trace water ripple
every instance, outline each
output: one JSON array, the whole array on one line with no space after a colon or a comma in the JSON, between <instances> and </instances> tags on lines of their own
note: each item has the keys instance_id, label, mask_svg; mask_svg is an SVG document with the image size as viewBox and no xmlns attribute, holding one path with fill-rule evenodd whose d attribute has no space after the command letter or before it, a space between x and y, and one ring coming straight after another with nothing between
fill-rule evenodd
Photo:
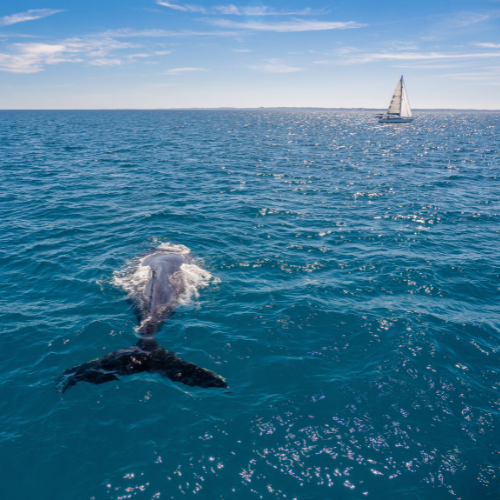
<instances>
[{"instance_id":1,"label":"water ripple","mask_svg":"<svg viewBox=\"0 0 500 500\"><path fill-rule=\"evenodd\" d=\"M367 113L228 111L2 112L0 124L1 228L0 232L1 314L3 326L0 381L2 417L2 491L5 498L126 499L201 498L346 499L398 497L408 499L495 499L499 490L500 361L499 214L500 116L493 113L421 113L412 125L381 126ZM53 381L64 369L132 344L137 323L123 290L113 285L113 278L149 250L166 243L188 247L199 265L216 278L194 301L181 307L159 334L161 344L193 362L223 374L231 388L227 393L190 389L146 373L103 385L80 384L60 397Z\"/></svg>"}]
</instances>

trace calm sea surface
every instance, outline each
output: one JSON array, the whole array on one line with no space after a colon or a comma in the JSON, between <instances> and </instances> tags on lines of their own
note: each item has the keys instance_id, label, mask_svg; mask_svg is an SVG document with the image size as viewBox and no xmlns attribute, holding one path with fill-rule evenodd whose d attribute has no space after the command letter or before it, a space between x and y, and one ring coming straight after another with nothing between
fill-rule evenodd
<instances>
[{"instance_id":1,"label":"calm sea surface","mask_svg":"<svg viewBox=\"0 0 500 500\"><path fill-rule=\"evenodd\" d=\"M6 500L201 499L212 500L499 499L500 491L500 113L419 113L413 125L378 125L370 113L212 111L0 112L0 497ZM230 390L190 388L147 373L100 385L80 383L61 395L54 382L63 370L136 343L137 321L116 278L127 274L139 257L162 245L184 245L208 277L161 330L157 341L168 350L226 377Z\"/></svg>"}]
</instances>

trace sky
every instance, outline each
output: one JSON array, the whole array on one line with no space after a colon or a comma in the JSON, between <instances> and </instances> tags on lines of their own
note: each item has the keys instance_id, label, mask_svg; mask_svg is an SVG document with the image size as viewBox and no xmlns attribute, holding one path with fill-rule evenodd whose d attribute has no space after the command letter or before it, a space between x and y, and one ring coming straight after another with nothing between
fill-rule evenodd
<instances>
[{"instance_id":1,"label":"sky","mask_svg":"<svg viewBox=\"0 0 500 500\"><path fill-rule=\"evenodd\" d=\"M0 109L147 109L236 107L242 108L281 107L386 108L400 76L404 75L412 108L500 109L500 0L342 0L334 2L323 0L276 0L227 3L222 0L177 1L164 0L2 0L0 7Z\"/></svg>"}]
</instances>

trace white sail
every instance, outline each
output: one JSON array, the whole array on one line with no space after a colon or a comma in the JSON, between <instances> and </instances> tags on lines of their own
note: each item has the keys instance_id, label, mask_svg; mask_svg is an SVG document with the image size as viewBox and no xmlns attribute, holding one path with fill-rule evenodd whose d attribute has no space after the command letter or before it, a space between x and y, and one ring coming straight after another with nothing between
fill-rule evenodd
<instances>
[{"instance_id":1,"label":"white sail","mask_svg":"<svg viewBox=\"0 0 500 500\"><path fill-rule=\"evenodd\" d=\"M399 81L393 96L387 112L388 115L400 115L401 111L402 89L402 77L400 81Z\"/></svg>"},{"instance_id":2,"label":"white sail","mask_svg":"<svg viewBox=\"0 0 500 500\"><path fill-rule=\"evenodd\" d=\"M402 95L401 112L400 116L403 117L407 118L412 117L412 113L409 101L406 90L406 86L405 85L402 76L401 80L402 86Z\"/></svg>"}]
</instances>

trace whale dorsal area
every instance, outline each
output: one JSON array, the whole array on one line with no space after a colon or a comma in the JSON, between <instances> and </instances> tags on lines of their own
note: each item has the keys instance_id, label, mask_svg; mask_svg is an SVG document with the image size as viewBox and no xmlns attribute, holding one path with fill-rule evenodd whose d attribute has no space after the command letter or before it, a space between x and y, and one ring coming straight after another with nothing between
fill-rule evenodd
<instances>
[{"instance_id":1,"label":"whale dorsal area","mask_svg":"<svg viewBox=\"0 0 500 500\"><path fill-rule=\"evenodd\" d=\"M181 273L181 266L188 263L186 259L181 255L175 254L156 254L146 258L142 265L149 266L151 270L150 277L145 289L144 296L144 303L147 309L143 312L143 316L149 318L154 321L162 321L175 310L179 296L184 292L184 285Z\"/></svg>"}]
</instances>

